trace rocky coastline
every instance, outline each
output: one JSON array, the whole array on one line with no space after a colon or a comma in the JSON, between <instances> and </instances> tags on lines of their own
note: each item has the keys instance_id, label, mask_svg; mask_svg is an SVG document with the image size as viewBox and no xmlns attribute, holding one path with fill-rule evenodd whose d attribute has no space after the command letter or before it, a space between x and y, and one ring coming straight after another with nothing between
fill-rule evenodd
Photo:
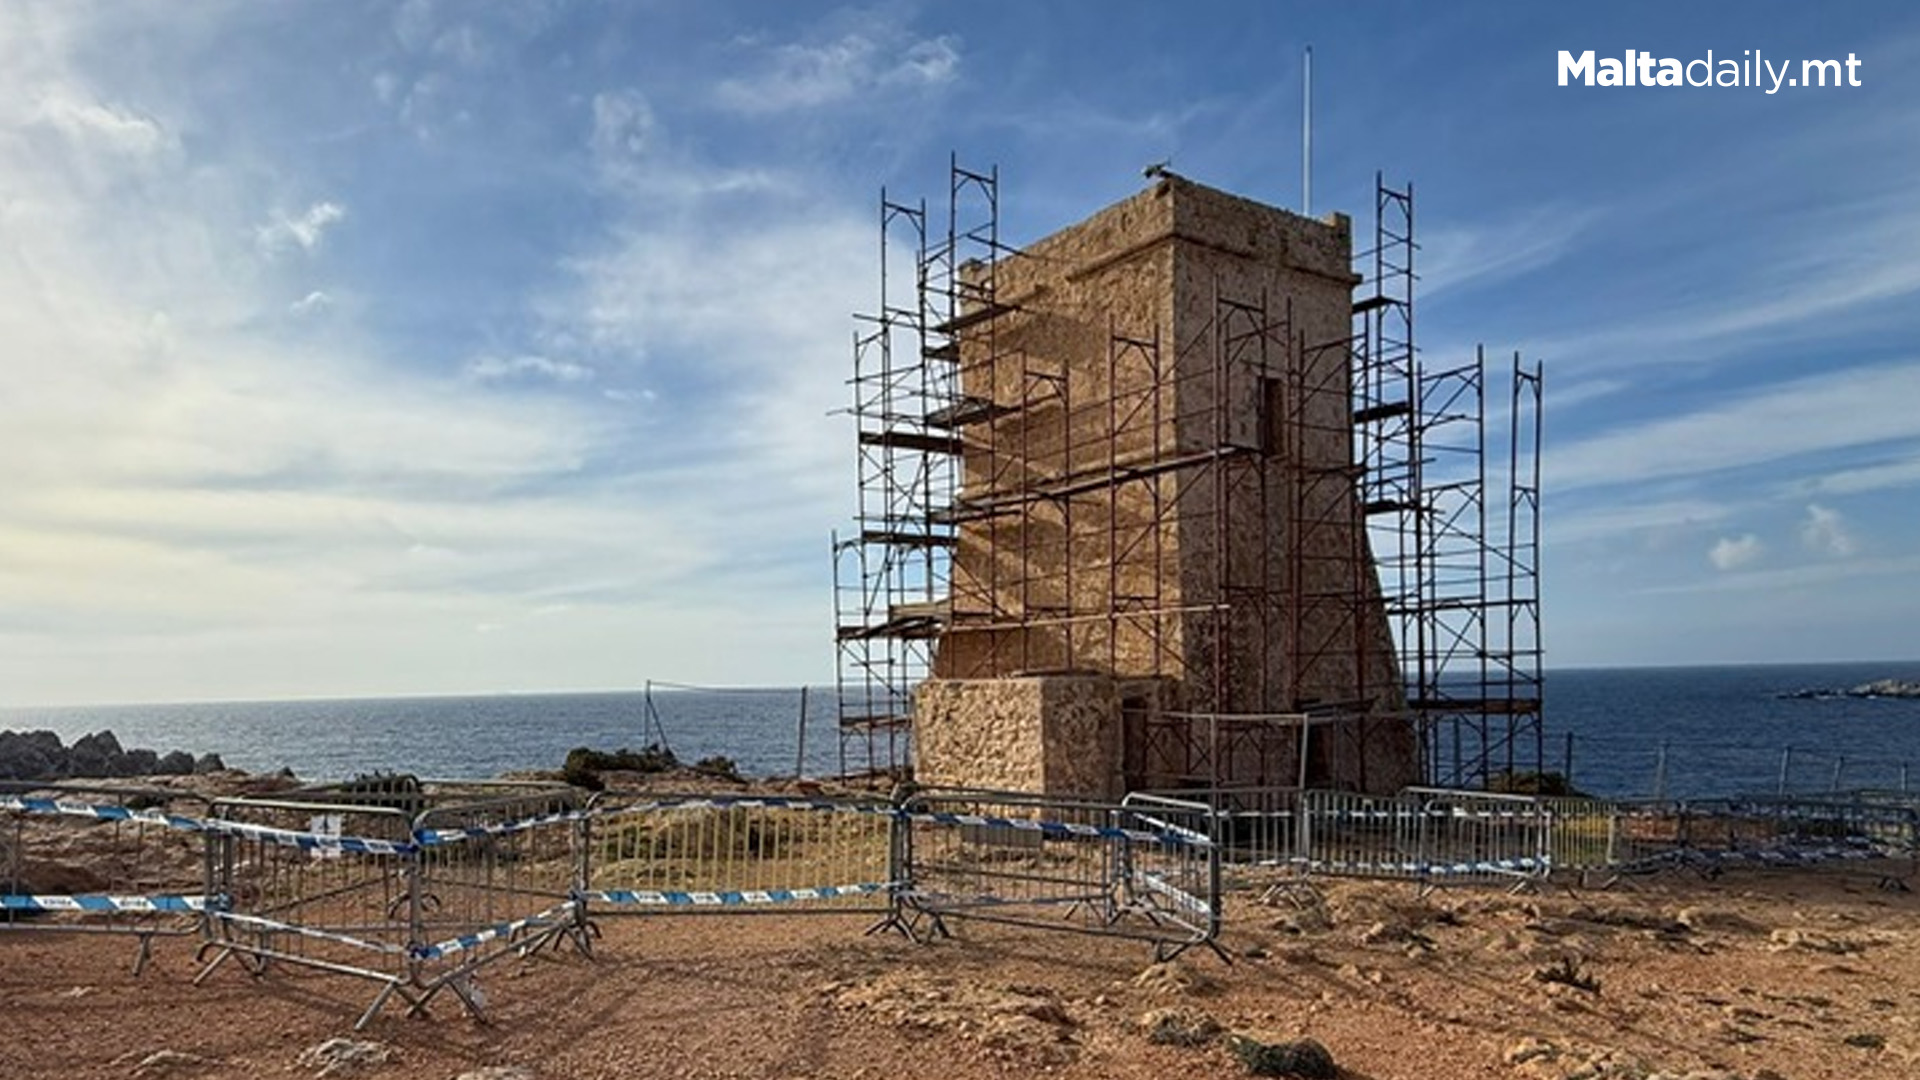
<instances>
[{"instance_id":1,"label":"rocky coastline","mask_svg":"<svg viewBox=\"0 0 1920 1080\"><path fill-rule=\"evenodd\" d=\"M1784 692L1776 695L1779 699L1796 700L1828 700L1842 698L1867 699L1897 699L1920 700L1920 682L1888 678L1873 681L1846 688L1810 688Z\"/></svg>"},{"instance_id":2,"label":"rocky coastline","mask_svg":"<svg viewBox=\"0 0 1920 1080\"><path fill-rule=\"evenodd\" d=\"M55 732L43 730L29 732L0 730L0 780L42 781L200 775L227 770L218 753L205 753L197 756L178 749L163 753L149 749L125 749L109 729L80 737L68 747Z\"/></svg>"}]
</instances>

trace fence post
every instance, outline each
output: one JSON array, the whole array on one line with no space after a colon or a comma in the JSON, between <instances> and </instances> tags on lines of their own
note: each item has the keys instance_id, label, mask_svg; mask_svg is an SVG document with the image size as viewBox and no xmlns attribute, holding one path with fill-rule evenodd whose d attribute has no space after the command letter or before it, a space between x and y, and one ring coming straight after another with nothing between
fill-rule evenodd
<instances>
[{"instance_id":1,"label":"fence post","mask_svg":"<svg viewBox=\"0 0 1920 1080\"><path fill-rule=\"evenodd\" d=\"M1655 773L1653 799L1656 804L1662 804L1666 802L1667 785L1667 768L1668 742L1664 739L1658 744Z\"/></svg>"},{"instance_id":2,"label":"fence post","mask_svg":"<svg viewBox=\"0 0 1920 1080\"><path fill-rule=\"evenodd\" d=\"M1574 779L1574 771L1573 767L1574 755L1574 734L1571 730L1565 733L1564 744L1563 774L1569 791L1573 789Z\"/></svg>"},{"instance_id":3,"label":"fence post","mask_svg":"<svg viewBox=\"0 0 1920 1080\"><path fill-rule=\"evenodd\" d=\"M1831 782L1831 792L1835 794L1840 792L1845 759L1844 755L1838 755L1835 760Z\"/></svg>"},{"instance_id":4,"label":"fence post","mask_svg":"<svg viewBox=\"0 0 1920 1080\"><path fill-rule=\"evenodd\" d=\"M409 823L408 850L402 862L408 896L407 911L408 926L407 961L409 981L416 985L421 985L424 962L420 951L426 944L423 875L423 863L419 814Z\"/></svg>"},{"instance_id":5,"label":"fence post","mask_svg":"<svg viewBox=\"0 0 1920 1080\"><path fill-rule=\"evenodd\" d=\"M1777 790L1778 795L1784 796L1788 789L1792 750L1790 745L1783 748Z\"/></svg>"},{"instance_id":6,"label":"fence post","mask_svg":"<svg viewBox=\"0 0 1920 1080\"><path fill-rule=\"evenodd\" d=\"M799 713L796 746L796 762L794 774L796 781L805 775L804 761L805 757L806 728L808 716L808 687L803 685L800 689Z\"/></svg>"},{"instance_id":7,"label":"fence post","mask_svg":"<svg viewBox=\"0 0 1920 1080\"><path fill-rule=\"evenodd\" d=\"M1311 802L1308 789L1303 787L1298 790L1295 800L1294 841L1295 845L1294 854L1296 864L1303 874L1312 874L1311 855L1311 837L1310 828Z\"/></svg>"},{"instance_id":8,"label":"fence post","mask_svg":"<svg viewBox=\"0 0 1920 1080\"><path fill-rule=\"evenodd\" d=\"M904 896L911 887L912 867L912 827L909 806L913 790L906 784L897 784L891 795L893 810L891 817L889 855L889 920L904 931L907 926L904 917Z\"/></svg>"},{"instance_id":9,"label":"fence post","mask_svg":"<svg viewBox=\"0 0 1920 1080\"><path fill-rule=\"evenodd\" d=\"M1224 901L1222 858L1222 845L1225 839L1221 823L1222 809L1217 803L1208 807L1206 818L1209 842L1208 853L1208 898L1209 911L1206 941L1211 944L1218 941L1224 926Z\"/></svg>"},{"instance_id":10,"label":"fence post","mask_svg":"<svg viewBox=\"0 0 1920 1080\"><path fill-rule=\"evenodd\" d=\"M581 942L590 942L589 894L593 875L591 817L602 793L596 792L581 806L572 831L572 840L576 847L573 871L573 898L576 904L575 923L581 929Z\"/></svg>"}]
</instances>

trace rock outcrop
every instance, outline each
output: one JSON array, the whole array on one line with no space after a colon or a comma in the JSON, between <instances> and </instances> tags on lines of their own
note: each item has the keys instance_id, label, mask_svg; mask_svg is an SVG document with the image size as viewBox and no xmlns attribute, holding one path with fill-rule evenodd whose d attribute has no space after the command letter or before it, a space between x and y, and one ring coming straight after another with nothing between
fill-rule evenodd
<instances>
[{"instance_id":1,"label":"rock outcrop","mask_svg":"<svg viewBox=\"0 0 1920 1080\"><path fill-rule=\"evenodd\" d=\"M1901 699L1920 700L1920 681L1915 681L1887 678L1860 684L1850 688L1810 688L1780 693L1776 696L1783 699L1802 700L1821 700L1841 698L1880 699Z\"/></svg>"},{"instance_id":2,"label":"rock outcrop","mask_svg":"<svg viewBox=\"0 0 1920 1080\"><path fill-rule=\"evenodd\" d=\"M196 774L225 770L219 755L207 754L198 759L179 749L163 755L151 749L124 749L110 730L82 736L67 747L56 733L44 730L27 732L0 730L0 780L47 781L80 778L116 778Z\"/></svg>"}]
</instances>

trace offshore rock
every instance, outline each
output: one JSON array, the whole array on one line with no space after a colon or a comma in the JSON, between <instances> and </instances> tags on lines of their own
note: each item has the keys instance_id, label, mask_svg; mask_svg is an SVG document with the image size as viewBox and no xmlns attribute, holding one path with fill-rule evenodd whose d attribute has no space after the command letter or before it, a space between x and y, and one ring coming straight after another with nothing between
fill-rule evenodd
<instances>
[{"instance_id":1,"label":"offshore rock","mask_svg":"<svg viewBox=\"0 0 1920 1080\"><path fill-rule=\"evenodd\" d=\"M1888 678L1863 683L1849 688L1810 688L1780 693L1777 698L1793 700L1828 700L1840 698L1877 699L1899 699L1920 700L1920 681L1913 681Z\"/></svg>"}]
</instances>

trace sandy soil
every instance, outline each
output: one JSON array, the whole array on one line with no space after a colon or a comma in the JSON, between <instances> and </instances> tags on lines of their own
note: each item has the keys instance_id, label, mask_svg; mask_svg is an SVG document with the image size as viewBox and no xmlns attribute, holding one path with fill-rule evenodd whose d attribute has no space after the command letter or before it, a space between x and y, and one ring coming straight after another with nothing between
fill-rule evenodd
<instances>
[{"instance_id":1,"label":"sandy soil","mask_svg":"<svg viewBox=\"0 0 1920 1080\"><path fill-rule=\"evenodd\" d=\"M335 1076L452 1078L491 1067L495 1078L704 1077L1157 1077L1246 1074L1215 1030L1321 1041L1351 1078L1772 1077L1795 1079L1920 1076L1920 896L1880 891L1868 877L1748 870L1708 880L1682 872L1592 892L1557 886L1530 897L1458 889L1419 897L1410 885L1329 881L1255 901L1256 893L1235 894L1227 945L1233 965L1200 951L1159 967L1139 944L956 922L956 939L920 947L895 936L865 937L852 917L735 916L610 919L593 960L562 952L506 961L483 976L491 1023L475 1023L442 997L428 1020L388 1011L358 1036L348 1030L374 990L365 982L283 968L260 980L231 965L195 989L192 941L159 941L146 974L132 977L127 939L0 933L0 995L11 1030L0 1044L0 1076L38 1078ZM335 1036L371 1041L370 1061L333 1068L303 1052ZM1536 972L1558 966L1598 982L1592 991L1540 979Z\"/></svg>"}]
</instances>

